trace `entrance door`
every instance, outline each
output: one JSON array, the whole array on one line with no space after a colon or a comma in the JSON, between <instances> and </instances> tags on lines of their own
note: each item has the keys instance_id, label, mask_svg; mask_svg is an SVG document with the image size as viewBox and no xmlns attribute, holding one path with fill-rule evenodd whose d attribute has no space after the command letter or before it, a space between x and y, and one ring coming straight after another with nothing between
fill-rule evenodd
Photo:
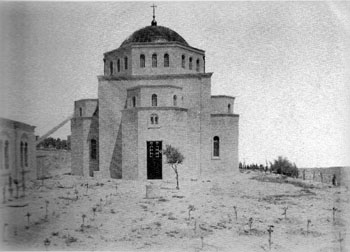
<instances>
[{"instance_id":1,"label":"entrance door","mask_svg":"<svg viewBox=\"0 0 350 252\"><path fill-rule=\"evenodd\" d=\"M162 152L161 154L162 146L162 142L160 141L147 141L147 179L162 179Z\"/></svg>"}]
</instances>

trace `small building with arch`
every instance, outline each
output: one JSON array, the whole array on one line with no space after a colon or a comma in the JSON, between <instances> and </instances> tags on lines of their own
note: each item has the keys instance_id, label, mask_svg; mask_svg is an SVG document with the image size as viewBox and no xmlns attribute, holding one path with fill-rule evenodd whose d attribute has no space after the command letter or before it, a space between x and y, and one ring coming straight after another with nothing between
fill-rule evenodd
<instances>
[{"instance_id":1,"label":"small building with arch","mask_svg":"<svg viewBox=\"0 0 350 252\"><path fill-rule=\"evenodd\" d=\"M17 180L20 184L28 178L36 178L36 156L34 127L25 123L3 118L0 118L0 172L2 185L7 185L11 179L11 181Z\"/></svg>"},{"instance_id":2,"label":"small building with arch","mask_svg":"<svg viewBox=\"0 0 350 252\"><path fill-rule=\"evenodd\" d=\"M71 124L72 174L84 176L99 176L123 179L173 179L173 171L166 165L166 157L161 154L167 144L178 148L185 158L180 175L193 178L228 171L238 171L238 130L239 116L234 113L234 97L223 95L211 95L211 77L213 73L207 73L205 67L205 52L188 44L186 40L174 31L166 27L159 26L154 19L150 25L135 31L117 49L104 53L104 74L98 77L98 99L83 99L75 102L75 112Z\"/></svg>"}]
</instances>

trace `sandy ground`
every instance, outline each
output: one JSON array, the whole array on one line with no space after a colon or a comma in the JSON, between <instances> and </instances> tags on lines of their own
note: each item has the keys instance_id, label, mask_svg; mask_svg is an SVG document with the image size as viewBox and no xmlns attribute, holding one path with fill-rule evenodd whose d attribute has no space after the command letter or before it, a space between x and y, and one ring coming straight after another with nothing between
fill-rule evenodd
<instances>
[{"instance_id":1,"label":"sandy ground","mask_svg":"<svg viewBox=\"0 0 350 252\"><path fill-rule=\"evenodd\" d=\"M45 181L43 186L40 181L28 183L27 196L2 203L0 207L1 215L2 243L0 247L4 250L102 250L127 251L323 251L348 251L350 244L348 232L349 222L350 193L346 187L334 187L316 182L306 182L299 179L288 179L289 184L277 175L246 171L238 174L226 174L216 178L196 180L180 180L180 190L175 189L175 181L154 181L152 185L159 189L160 198L146 199L146 187L150 181L97 180L93 178L84 178L67 175L58 175ZM270 224L274 226L271 235L271 248L269 248L269 234L267 230ZM194 208L189 217L189 208L191 204ZM286 215L282 214L287 206ZM43 244L47 238L47 247ZM237 211L237 219L235 214L234 207ZM249 228L249 218L252 220ZM309 230L306 229L309 220Z\"/></svg>"}]
</instances>

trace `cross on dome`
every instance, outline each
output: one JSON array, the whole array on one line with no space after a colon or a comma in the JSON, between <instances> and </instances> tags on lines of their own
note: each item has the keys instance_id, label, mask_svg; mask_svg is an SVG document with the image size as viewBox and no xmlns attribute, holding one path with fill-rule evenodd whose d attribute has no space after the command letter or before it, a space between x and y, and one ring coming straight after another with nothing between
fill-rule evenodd
<instances>
[{"instance_id":1,"label":"cross on dome","mask_svg":"<svg viewBox=\"0 0 350 252\"><path fill-rule=\"evenodd\" d=\"M153 8L153 19L151 23L152 26L157 26L157 23L155 19L155 8L158 7L154 4L151 6L149 6Z\"/></svg>"}]
</instances>

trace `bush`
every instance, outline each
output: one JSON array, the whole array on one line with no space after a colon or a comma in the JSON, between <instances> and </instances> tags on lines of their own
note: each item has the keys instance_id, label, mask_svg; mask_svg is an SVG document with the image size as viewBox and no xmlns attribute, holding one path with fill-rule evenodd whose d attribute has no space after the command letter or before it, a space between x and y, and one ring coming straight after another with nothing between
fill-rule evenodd
<instances>
[{"instance_id":1,"label":"bush","mask_svg":"<svg viewBox=\"0 0 350 252\"><path fill-rule=\"evenodd\" d=\"M291 177L298 177L298 169L295 164L292 164L288 159L281 156L279 156L277 160L274 160L274 163L270 163L271 165L271 170L275 173L285 175Z\"/></svg>"}]
</instances>

